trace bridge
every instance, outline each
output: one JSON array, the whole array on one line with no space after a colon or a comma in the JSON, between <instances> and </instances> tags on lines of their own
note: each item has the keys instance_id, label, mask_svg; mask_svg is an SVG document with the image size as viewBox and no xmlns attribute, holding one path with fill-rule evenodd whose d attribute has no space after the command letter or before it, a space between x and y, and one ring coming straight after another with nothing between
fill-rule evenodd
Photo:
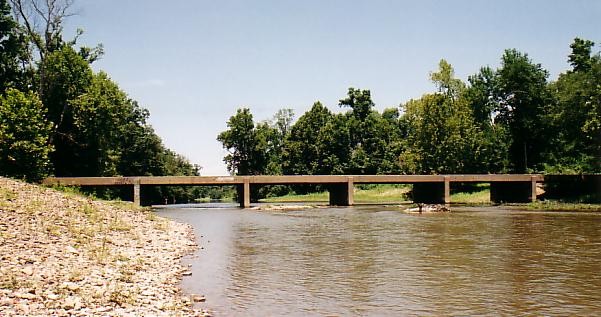
<instances>
[{"instance_id":1,"label":"bridge","mask_svg":"<svg viewBox=\"0 0 601 317\"><path fill-rule=\"evenodd\" d=\"M537 183L545 182L545 176L537 174L483 174L461 175L452 175L310 175L256 176L146 176L124 177L53 177L45 179L42 183L48 185L79 186L104 186L131 185L133 189L134 204L140 205L140 187L146 185L174 185L218 186L231 185L236 186L238 190L238 197L241 209L251 207L250 190L252 186L273 185L325 185L329 192L329 204L337 206L349 206L354 205L354 184L413 184L412 200L416 203L450 204L450 183L490 183L491 202L527 202L536 201L536 189Z\"/></svg>"}]
</instances>

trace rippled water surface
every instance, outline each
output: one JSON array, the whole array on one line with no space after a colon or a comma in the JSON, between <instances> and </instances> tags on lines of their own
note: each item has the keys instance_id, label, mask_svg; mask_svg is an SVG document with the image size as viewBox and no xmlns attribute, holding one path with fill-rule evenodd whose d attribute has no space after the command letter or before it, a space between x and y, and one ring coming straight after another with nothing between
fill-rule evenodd
<instances>
[{"instance_id":1,"label":"rippled water surface","mask_svg":"<svg viewBox=\"0 0 601 317\"><path fill-rule=\"evenodd\" d=\"M242 210L223 208L164 208L159 214L191 224L195 229L201 250L185 263L192 263L193 276L184 278L183 285L185 292L206 295L207 300L201 307L211 309L218 316L394 316L412 315L429 316L454 315L601 315L601 214L526 212L485 209L426 215L404 214L396 207L376 207L332 208L282 212Z\"/></svg>"}]
</instances>

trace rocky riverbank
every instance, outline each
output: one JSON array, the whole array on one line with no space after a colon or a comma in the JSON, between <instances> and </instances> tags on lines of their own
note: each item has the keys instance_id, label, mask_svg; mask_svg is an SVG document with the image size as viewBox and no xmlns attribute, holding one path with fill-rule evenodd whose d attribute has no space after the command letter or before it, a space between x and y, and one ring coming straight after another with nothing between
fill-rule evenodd
<instances>
[{"instance_id":1,"label":"rocky riverbank","mask_svg":"<svg viewBox=\"0 0 601 317\"><path fill-rule=\"evenodd\" d=\"M127 203L108 203L0 177L0 316L201 316L206 313L191 309L191 300L181 292L178 286L184 269L180 263L181 257L193 250L196 246L189 226L155 216L152 212L134 207Z\"/></svg>"}]
</instances>

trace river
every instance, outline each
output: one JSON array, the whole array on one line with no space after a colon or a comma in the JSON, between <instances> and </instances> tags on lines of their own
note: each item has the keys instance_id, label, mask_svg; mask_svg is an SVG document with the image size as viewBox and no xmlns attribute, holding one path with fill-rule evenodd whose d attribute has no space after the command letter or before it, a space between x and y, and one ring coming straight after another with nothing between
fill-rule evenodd
<instances>
[{"instance_id":1,"label":"river","mask_svg":"<svg viewBox=\"0 0 601 317\"><path fill-rule=\"evenodd\" d=\"M157 214L193 225L201 250L184 261L191 264L192 276L183 278L182 287L186 293L203 294L208 299L200 307L212 310L215 316L383 316L504 315L593 316L601 313L601 213L570 213L511 211L498 208L475 208L435 214L409 214L401 212L399 207L371 206L313 209L297 211L264 211L242 210L230 205L198 205L163 208Z\"/></svg>"}]
</instances>

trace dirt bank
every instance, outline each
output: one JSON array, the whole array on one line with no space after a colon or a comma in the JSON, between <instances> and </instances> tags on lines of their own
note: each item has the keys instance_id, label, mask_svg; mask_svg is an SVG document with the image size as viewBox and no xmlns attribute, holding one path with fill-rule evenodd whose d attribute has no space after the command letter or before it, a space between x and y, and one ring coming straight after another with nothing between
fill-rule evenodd
<instances>
[{"instance_id":1,"label":"dirt bank","mask_svg":"<svg viewBox=\"0 0 601 317\"><path fill-rule=\"evenodd\" d=\"M180 264L181 257L195 248L191 227L161 218L148 211L136 208L127 203L110 203L98 201L0 177L0 316L195 316L203 313L190 309L190 300L180 292L178 285L184 268Z\"/></svg>"}]
</instances>

